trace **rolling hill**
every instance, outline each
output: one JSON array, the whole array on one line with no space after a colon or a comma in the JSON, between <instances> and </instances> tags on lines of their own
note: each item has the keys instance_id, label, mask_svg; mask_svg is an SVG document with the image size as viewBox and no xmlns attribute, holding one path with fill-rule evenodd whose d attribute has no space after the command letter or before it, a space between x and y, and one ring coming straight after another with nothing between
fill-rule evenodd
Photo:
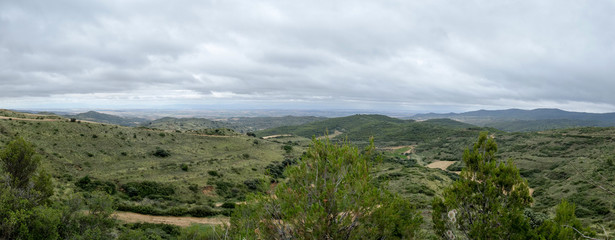
<instances>
[{"instance_id":1,"label":"rolling hill","mask_svg":"<svg viewBox=\"0 0 615 240\"><path fill-rule=\"evenodd\" d=\"M371 137L374 137L377 145L387 146L390 145L402 145L415 144L427 140L454 135L472 136L477 135L480 129L472 125L459 122L447 119L433 119L425 121L403 120L382 115L355 115L347 117L333 118L325 120L297 126L286 126L255 132L258 137L289 134L309 138L323 136L327 130L329 134L335 134L334 139L347 139L356 143L364 142Z\"/></svg>"},{"instance_id":2,"label":"rolling hill","mask_svg":"<svg viewBox=\"0 0 615 240\"><path fill-rule=\"evenodd\" d=\"M136 126L148 120L139 118L126 118L108 114L96 112L97 111L90 111L86 112L73 115L66 115L63 117L70 118L74 118L80 120L90 121L94 122L112 124L124 126Z\"/></svg>"},{"instance_id":3,"label":"rolling hill","mask_svg":"<svg viewBox=\"0 0 615 240\"><path fill-rule=\"evenodd\" d=\"M456 177L454 163L449 170L429 169L427 165L444 161L459 162L464 150L474 142L480 131L489 130L498 143L498 155L501 160L511 159L520 169L520 173L529 183L535 200L532 211L551 215L554 206L563 198L577 204L577 214L581 220L597 229L603 226L611 233L615 228L615 142L615 128L586 127L538 132L509 133L487 128L482 128L448 119L434 119L422 121L396 119L380 115L357 115L330 119L293 126L280 127L256 132L259 137L278 134L291 134L295 136L266 139L259 139L243 135L233 136L209 136L191 133L83 122L72 122L64 118L6 111L0 113L0 144L4 144L18 136L22 137L35 144L38 153L43 155L43 167L53 175L58 199L76 192L86 192L110 185L118 192L113 195L122 210L161 215L217 214L226 212L217 204L242 201L247 193L258 191L258 184L272 180L265 172L278 169L281 161L298 158L309 144L308 138L322 135L325 130L341 132L333 140L347 139L356 144L363 144L373 135L383 158L372 172L380 184L413 201L428 218L431 198L440 194ZM141 196L137 190L151 186L161 189L173 189L173 195L162 192L152 195ZM430 229L427 221L424 229Z\"/></svg>"},{"instance_id":4,"label":"rolling hill","mask_svg":"<svg viewBox=\"0 0 615 240\"><path fill-rule=\"evenodd\" d=\"M523 131L539 131L551 129L559 129L573 127L593 126L598 127L608 127L615 126L615 113L595 113L573 112L565 111L558 109L537 109L531 110L509 109L507 110L481 110L462 113L453 113L441 114L431 113L414 115L411 119L422 120L440 118L448 118L463 122L480 126L491 127L510 132Z\"/></svg>"}]
</instances>

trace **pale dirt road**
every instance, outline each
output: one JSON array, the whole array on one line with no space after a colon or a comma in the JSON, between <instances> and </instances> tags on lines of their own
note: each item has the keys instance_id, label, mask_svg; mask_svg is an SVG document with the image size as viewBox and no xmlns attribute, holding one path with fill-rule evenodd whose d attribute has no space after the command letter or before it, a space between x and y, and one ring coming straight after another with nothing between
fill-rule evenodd
<instances>
[{"instance_id":1,"label":"pale dirt road","mask_svg":"<svg viewBox=\"0 0 615 240\"><path fill-rule=\"evenodd\" d=\"M7 119L23 121L46 121L50 122L57 121L67 121L64 119L36 119L24 118L20 118L10 117L0 116L0 119Z\"/></svg>"},{"instance_id":2,"label":"pale dirt road","mask_svg":"<svg viewBox=\"0 0 615 240\"><path fill-rule=\"evenodd\" d=\"M211 217L206 218L188 217L161 216L146 215L142 214L127 212L121 212L117 211L112 215L118 220L130 223L145 222L149 223L174 225L184 227L190 226L192 224L222 225L230 223L230 218L221 216Z\"/></svg>"},{"instance_id":3,"label":"pale dirt road","mask_svg":"<svg viewBox=\"0 0 615 240\"><path fill-rule=\"evenodd\" d=\"M280 134L278 135L273 135L262 137L262 139L278 138L279 137L289 137L293 135L289 134Z\"/></svg>"},{"instance_id":4,"label":"pale dirt road","mask_svg":"<svg viewBox=\"0 0 615 240\"><path fill-rule=\"evenodd\" d=\"M0 116L0 119L8 120L10 119L16 121L26 121L45 122L58 122L62 121L62 122L70 120L68 119L40 119L22 118L8 117L4 116ZM105 124L91 121L83 120L78 120L78 121L86 123L99 124Z\"/></svg>"},{"instance_id":5,"label":"pale dirt road","mask_svg":"<svg viewBox=\"0 0 615 240\"><path fill-rule=\"evenodd\" d=\"M335 129L334 133L330 134L326 136L321 136L316 139L323 139L327 137L330 139L340 135L344 133L343 132L336 130Z\"/></svg>"}]
</instances>

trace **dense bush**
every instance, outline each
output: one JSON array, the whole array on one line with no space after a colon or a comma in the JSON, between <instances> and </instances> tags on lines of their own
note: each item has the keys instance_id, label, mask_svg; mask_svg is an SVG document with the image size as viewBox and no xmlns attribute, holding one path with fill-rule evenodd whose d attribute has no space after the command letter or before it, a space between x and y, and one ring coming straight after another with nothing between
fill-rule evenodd
<instances>
[{"instance_id":1,"label":"dense bush","mask_svg":"<svg viewBox=\"0 0 615 240\"><path fill-rule=\"evenodd\" d=\"M172 225L166 224L140 223L130 223L124 225L123 232L119 238L120 239L130 240L145 239L175 239L181 234L182 230L180 227Z\"/></svg>"},{"instance_id":2,"label":"dense bush","mask_svg":"<svg viewBox=\"0 0 615 240\"><path fill-rule=\"evenodd\" d=\"M230 182L222 181L217 181L213 183L216 187L216 193L220 196L224 197L225 198L233 198L238 196L240 191L238 187L234 184Z\"/></svg>"},{"instance_id":3,"label":"dense bush","mask_svg":"<svg viewBox=\"0 0 615 240\"><path fill-rule=\"evenodd\" d=\"M152 155L158 157L163 158L168 157L172 154L167 150L159 148L157 148L153 153Z\"/></svg>"},{"instance_id":4,"label":"dense bush","mask_svg":"<svg viewBox=\"0 0 615 240\"><path fill-rule=\"evenodd\" d=\"M122 185L122 188L127 195L131 197L142 198L146 197L151 198L155 198L161 196L172 196L175 192L175 188L170 185L159 183L151 181L144 181L142 182L130 182Z\"/></svg>"},{"instance_id":5,"label":"dense bush","mask_svg":"<svg viewBox=\"0 0 615 240\"><path fill-rule=\"evenodd\" d=\"M282 148L287 154L291 153L293 149L294 148L290 145L283 145Z\"/></svg>"},{"instance_id":6,"label":"dense bush","mask_svg":"<svg viewBox=\"0 0 615 240\"><path fill-rule=\"evenodd\" d=\"M103 191L109 194L115 194L116 192L116 186L113 182L107 181L93 180L87 175L79 180L74 184L78 187L84 190L89 192L96 191Z\"/></svg>"},{"instance_id":7,"label":"dense bush","mask_svg":"<svg viewBox=\"0 0 615 240\"><path fill-rule=\"evenodd\" d=\"M332 143L328 140L320 141L315 139L300 163L290 167L287 171L289 180L280 182L275 188L266 195L255 195L245 204L239 205L233 212L231 219L231 239L385 239L415 239L423 219L410 202L387 192L385 188L379 188L372 184L370 170L374 162L372 158L375 147L373 143L361 153L357 148L344 143L340 145Z\"/></svg>"},{"instance_id":8,"label":"dense bush","mask_svg":"<svg viewBox=\"0 0 615 240\"><path fill-rule=\"evenodd\" d=\"M221 177L223 175L219 174L216 170L209 170L207 173L211 176L217 177Z\"/></svg>"},{"instance_id":9,"label":"dense bush","mask_svg":"<svg viewBox=\"0 0 615 240\"><path fill-rule=\"evenodd\" d=\"M260 189L262 185L262 181L259 179L249 179L244 181L244 184L248 189L253 191L258 190Z\"/></svg>"},{"instance_id":10,"label":"dense bush","mask_svg":"<svg viewBox=\"0 0 615 240\"><path fill-rule=\"evenodd\" d=\"M234 209L236 206L237 205L233 202L226 202L222 204L221 207L223 208L230 209Z\"/></svg>"},{"instance_id":11,"label":"dense bush","mask_svg":"<svg viewBox=\"0 0 615 240\"><path fill-rule=\"evenodd\" d=\"M285 160L280 163L280 162L275 161L271 163L265 167L266 171L266 174L269 175L275 179L281 178L285 178L284 174L284 170L289 166L297 163L297 159L285 159Z\"/></svg>"},{"instance_id":12,"label":"dense bush","mask_svg":"<svg viewBox=\"0 0 615 240\"><path fill-rule=\"evenodd\" d=\"M132 212L149 215L164 216L184 216L189 215L195 217L208 217L223 214L221 211L215 210L208 206L204 205L200 205L191 207L185 206L177 206L166 209L164 209L150 205L137 204L128 202L122 202L118 204L117 208L119 211L123 211Z\"/></svg>"},{"instance_id":13,"label":"dense bush","mask_svg":"<svg viewBox=\"0 0 615 240\"><path fill-rule=\"evenodd\" d=\"M445 168L449 171L461 171L463 167L463 163L459 161L458 161Z\"/></svg>"},{"instance_id":14,"label":"dense bush","mask_svg":"<svg viewBox=\"0 0 615 240\"><path fill-rule=\"evenodd\" d=\"M219 214L219 212L214 210L208 206L198 206L191 208L188 212L191 216L198 217L207 217L214 216Z\"/></svg>"}]
</instances>

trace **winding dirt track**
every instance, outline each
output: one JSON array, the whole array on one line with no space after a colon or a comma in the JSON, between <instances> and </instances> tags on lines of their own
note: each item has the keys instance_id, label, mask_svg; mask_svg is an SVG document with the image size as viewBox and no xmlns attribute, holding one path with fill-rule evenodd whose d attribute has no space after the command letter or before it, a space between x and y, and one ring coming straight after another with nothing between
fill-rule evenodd
<instances>
[{"instance_id":1,"label":"winding dirt track","mask_svg":"<svg viewBox=\"0 0 615 240\"><path fill-rule=\"evenodd\" d=\"M167 224L179 226L184 227L190 226L192 224L197 224L218 225L229 224L231 218L227 217L211 217L207 218L187 217L160 216L147 215L129 212L120 212L118 211L113 214L114 217L119 220L130 223L143 222L159 224Z\"/></svg>"}]
</instances>

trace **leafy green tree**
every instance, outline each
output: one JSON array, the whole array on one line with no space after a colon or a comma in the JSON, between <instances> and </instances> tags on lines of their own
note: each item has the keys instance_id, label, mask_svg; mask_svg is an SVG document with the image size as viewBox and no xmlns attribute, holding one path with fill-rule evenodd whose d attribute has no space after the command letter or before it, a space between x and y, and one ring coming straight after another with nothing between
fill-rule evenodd
<instances>
[{"instance_id":1,"label":"leafy green tree","mask_svg":"<svg viewBox=\"0 0 615 240\"><path fill-rule=\"evenodd\" d=\"M482 132L471 150L467 148L463 155L463 161L465 165L460 174L460 178L451 186L443 191L443 199L436 197L432 204L434 229L439 236L448 239L462 238L473 239L524 239L531 238L533 233L528 220L523 214L523 210L530 205L532 201L527 182L521 178L518 170L511 160L504 162L497 159L497 146L493 137L488 137L487 132Z\"/></svg>"},{"instance_id":2,"label":"leafy green tree","mask_svg":"<svg viewBox=\"0 0 615 240\"><path fill-rule=\"evenodd\" d=\"M285 172L287 180L280 183L267 195L253 195L247 202L251 204L238 206L231 219L231 232L236 238L261 239L395 239L416 237L422 218L408 201L372 184L370 172L376 161L373 142L363 151L346 143L338 144L331 143L328 139L322 140L313 139L312 144L298 164L288 167Z\"/></svg>"}]
</instances>

